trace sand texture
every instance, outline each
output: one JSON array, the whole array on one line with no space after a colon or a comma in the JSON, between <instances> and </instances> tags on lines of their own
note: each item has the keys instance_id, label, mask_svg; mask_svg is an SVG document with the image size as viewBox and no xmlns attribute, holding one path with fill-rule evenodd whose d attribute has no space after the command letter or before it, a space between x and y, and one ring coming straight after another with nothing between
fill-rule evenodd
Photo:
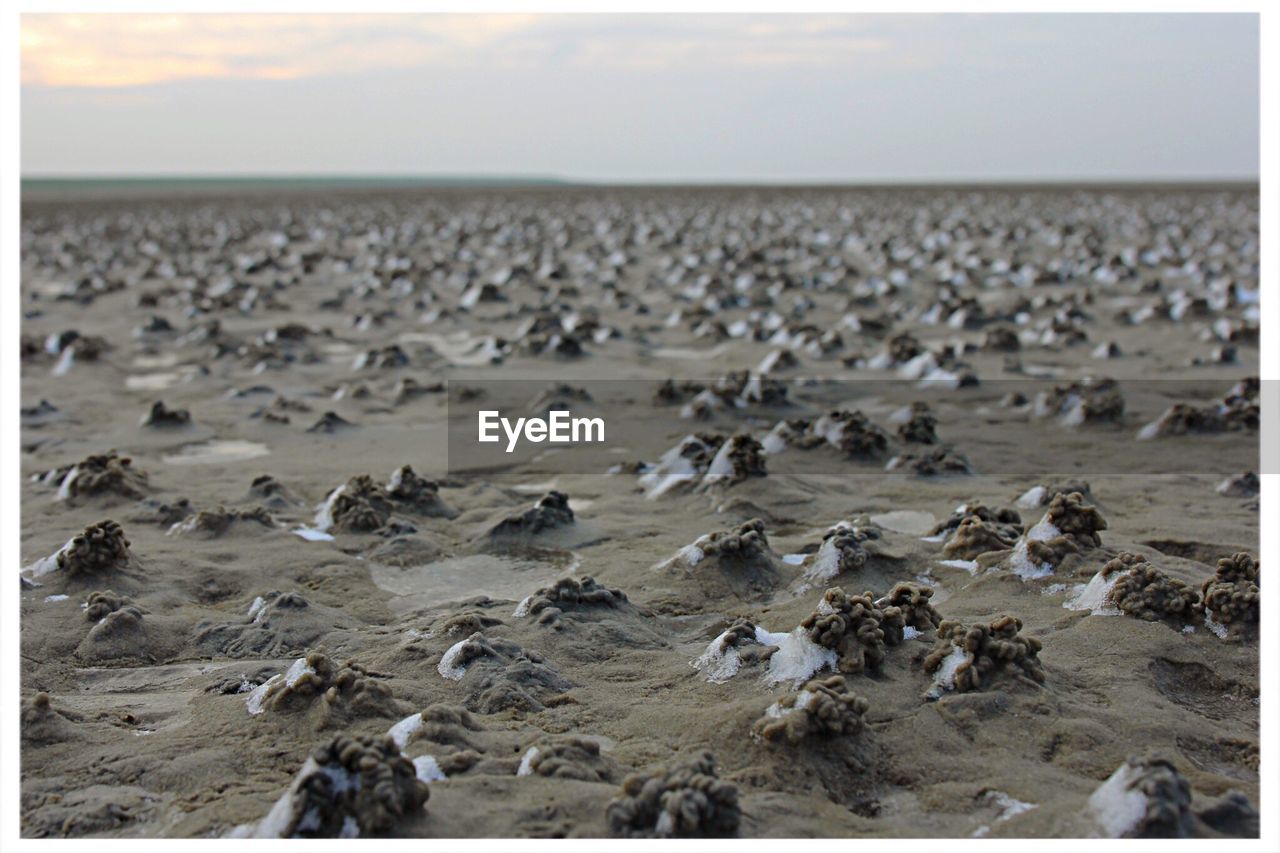
<instances>
[{"instance_id":1,"label":"sand texture","mask_svg":"<svg viewBox=\"0 0 1280 853\"><path fill-rule=\"evenodd\" d=\"M47 837L400 836L958 836L1257 835L1259 734L1258 603L1258 197L1252 189L614 189L295 192L25 200L22 227L22 833ZM499 380L537 412L564 405L604 415L614 444L471 464L449 450L449 412Z\"/></svg>"}]
</instances>

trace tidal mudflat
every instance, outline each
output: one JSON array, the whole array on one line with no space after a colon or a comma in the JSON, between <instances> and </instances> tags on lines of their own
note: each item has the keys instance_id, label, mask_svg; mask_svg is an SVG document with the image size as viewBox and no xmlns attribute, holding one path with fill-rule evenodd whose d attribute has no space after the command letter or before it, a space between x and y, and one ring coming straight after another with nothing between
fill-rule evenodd
<instances>
[{"instance_id":1,"label":"tidal mudflat","mask_svg":"<svg viewBox=\"0 0 1280 853\"><path fill-rule=\"evenodd\" d=\"M1087 188L350 190L26 198L22 226L22 833L54 837L397 836L1256 836L1259 741L1258 600L1258 195L1252 188ZM601 458L561 455L487 466L449 464L448 411L496 379L526 383L529 414L571 406L634 430Z\"/></svg>"}]
</instances>

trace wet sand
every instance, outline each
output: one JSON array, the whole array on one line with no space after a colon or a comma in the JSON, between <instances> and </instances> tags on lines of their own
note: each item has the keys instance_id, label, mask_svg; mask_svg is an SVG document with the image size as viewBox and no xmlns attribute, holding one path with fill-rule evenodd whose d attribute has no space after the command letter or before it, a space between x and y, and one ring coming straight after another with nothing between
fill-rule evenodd
<instances>
[{"instance_id":1,"label":"wet sand","mask_svg":"<svg viewBox=\"0 0 1280 853\"><path fill-rule=\"evenodd\" d=\"M340 819L312 829L300 804L287 831L434 837L734 834L744 837L1208 835L1257 834L1239 798L1258 803L1258 615L1229 583L1226 610L1201 607L1222 559L1259 552L1257 491L1224 480L1258 467L1257 391L1237 384L1257 374L1257 193L1251 189L1122 189L456 190L25 199L22 295L22 830L25 836L210 837L279 832L266 817L313 753L341 735L377 737L418 712L426 722L374 763L395 769L399 750L424 785L392 819L362 800L329 804ZM467 466L446 446L450 411L467 389L518 379L532 405L557 382L588 391L625 437L607 452ZM1109 819L1090 796L1131 757L1167 759L1185 785L1147 785L1143 801L1171 809L1172 822ZM1009 614L1018 657L974 659L975 689L943 684L951 625L990 627ZM1099 571L1126 552L1159 570L1148 617L1080 598ZM704 794L683 823L631 797L625 778L679 765L705 781L713 754L715 786L668 776L669 791ZM904 582L929 591L932 616L886 600ZM51 561L70 539L107 518L122 526L128 552L103 528ZM1106 527L1051 499L1080 491ZM662 457L691 434L706 446L690 454Z\"/></svg>"}]
</instances>

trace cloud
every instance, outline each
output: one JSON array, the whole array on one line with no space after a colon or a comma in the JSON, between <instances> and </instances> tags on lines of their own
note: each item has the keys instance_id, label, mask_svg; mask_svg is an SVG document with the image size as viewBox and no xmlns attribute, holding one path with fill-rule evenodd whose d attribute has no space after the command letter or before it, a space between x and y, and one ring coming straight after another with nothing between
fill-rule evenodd
<instances>
[{"instance_id":1,"label":"cloud","mask_svg":"<svg viewBox=\"0 0 1280 853\"><path fill-rule=\"evenodd\" d=\"M412 67L484 46L533 22L533 15L458 16L454 15L153 15L91 14L83 15L24 15L21 22L22 84L55 87L122 87L194 79L292 79L350 71Z\"/></svg>"},{"instance_id":2,"label":"cloud","mask_svg":"<svg viewBox=\"0 0 1280 853\"><path fill-rule=\"evenodd\" d=\"M787 65L805 66L847 63L865 55L889 56L887 40L868 35L866 19L855 16L421 14L417 15L208 15L59 14L22 16L22 83L30 87L127 87L197 79L283 80L375 70L467 66L506 67L560 65L607 68L640 68L719 65L729 67Z\"/></svg>"}]
</instances>

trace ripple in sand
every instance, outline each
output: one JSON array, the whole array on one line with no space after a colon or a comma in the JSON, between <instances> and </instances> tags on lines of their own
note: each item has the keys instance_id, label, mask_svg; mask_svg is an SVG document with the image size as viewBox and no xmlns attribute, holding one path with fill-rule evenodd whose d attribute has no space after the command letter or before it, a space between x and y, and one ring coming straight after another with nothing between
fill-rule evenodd
<instances>
[{"instance_id":1,"label":"ripple in sand","mask_svg":"<svg viewBox=\"0 0 1280 853\"><path fill-rule=\"evenodd\" d=\"M261 443L241 440L211 440L206 442L184 446L175 453L163 456L162 461L168 464L185 465L212 464L251 459L269 454L269 449Z\"/></svg>"}]
</instances>

